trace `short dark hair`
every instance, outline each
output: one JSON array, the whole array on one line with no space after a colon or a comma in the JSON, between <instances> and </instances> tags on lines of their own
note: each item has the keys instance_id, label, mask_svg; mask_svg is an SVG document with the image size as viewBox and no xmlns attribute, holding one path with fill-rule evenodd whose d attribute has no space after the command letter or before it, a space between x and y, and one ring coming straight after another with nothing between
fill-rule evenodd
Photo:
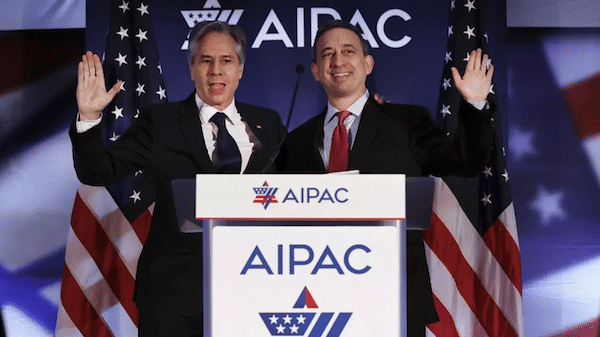
<instances>
[{"instance_id":1,"label":"short dark hair","mask_svg":"<svg viewBox=\"0 0 600 337\"><path fill-rule=\"evenodd\" d=\"M242 65L244 64L246 56L245 52L246 40L246 36L243 30L239 27L234 25L230 25L226 22L216 21L204 21L194 26L189 35L189 42L187 52L187 57L190 67L193 63L198 47L198 42L207 35L213 32L217 32L231 36L234 40L236 44L236 52L239 60Z\"/></svg>"},{"instance_id":2,"label":"short dark hair","mask_svg":"<svg viewBox=\"0 0 600 337\"><path fill-rule=\"evenodd\" d=\"M313 47L312 56L312 62L316 64L317 54L317 45L319 40L324 33L332 29L337 28L344 28L350 30L356 34L359 38L363 51L364 56L370 55L369 47L366 41L362 36L362 34L356 26L344 21L340 20L330 20L321 26L317 31Z\"/></svg>"}]
</instances>

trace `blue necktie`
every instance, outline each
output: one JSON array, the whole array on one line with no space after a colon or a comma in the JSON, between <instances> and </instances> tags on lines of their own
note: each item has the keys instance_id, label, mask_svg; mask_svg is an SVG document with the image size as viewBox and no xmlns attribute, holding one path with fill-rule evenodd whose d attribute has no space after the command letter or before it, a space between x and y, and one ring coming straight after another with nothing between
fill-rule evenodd
<instances>
[{"instance_id":1,"label":"blue necktie","mask_svg":"<svg viewBox=\"0 0 600 337\"><path fill-rule=\"evenodd\" d=\"M215 149L219 165L219 171L225 173L240 173L241 169L241 155L238 147L235 141L231 135L227 130L225 123L226 115L221 112L217 112L210 120L217 125L218 129Z\"/></svg>"}]
</instances>

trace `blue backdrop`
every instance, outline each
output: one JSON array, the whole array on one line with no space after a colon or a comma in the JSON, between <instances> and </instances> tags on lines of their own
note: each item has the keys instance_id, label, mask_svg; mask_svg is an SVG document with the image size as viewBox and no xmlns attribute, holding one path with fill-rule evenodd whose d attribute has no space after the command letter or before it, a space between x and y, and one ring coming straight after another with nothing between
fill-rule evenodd
<instances>
[{"instance_id":1,"label":"blue backdrop","mask_svg":"<svg viewBox=\"0 0 600 337\"><path fill-rule=\"evenodd\" d=\"M450 2L443 0L429 1L425 4L411 1L378 1L374 2L354 1L208 1L204 3L197 1L176 0L167 2L157 1L148 1L157 38L160 59L168 95L170 101L185 99L193 90L184 50L180 50L190 29L182 11L215 10L219 15L226 10L244 10L237 23L245 30L248 39L247 58L244 74L236 95L236 99L272 108L279 112L285 120L289 107L296 78L295 66L302 63L305 68L291 125L291 130L324 108L326 100L324 92L310 74L311 28L332 18L330 14L315 15L315 13L332 13L349 22L353 17L360 17L373 36L372 40L378 46L370 49L375 59L375 69L368 79L368 88L394 101L425 105L433 112L436 108L444 56ZM88 0L88 8L95 8L87 14L86 46L98 54L104 50L108 23L108 5L106 1ZM492 41L497 41L499 51L505 42L505 29L504 16L495 14L505 11L502 1L492 4L489 26ZM383 40L399 41L406 36L411 39L407 44L398 48L389 47ZM500 68L504 68L504 53L497 52L493 60ZM385 34L378 34L378 22L385 22ZM496 79L501 88L505 88L502 72ZM205 5L218 4L221 8L204 8ZM303 12L298 20L298 10ZM267 34L259 33L267 28ZM298 39L298 32L303 32Z\"/></svg>"}]
</instances>

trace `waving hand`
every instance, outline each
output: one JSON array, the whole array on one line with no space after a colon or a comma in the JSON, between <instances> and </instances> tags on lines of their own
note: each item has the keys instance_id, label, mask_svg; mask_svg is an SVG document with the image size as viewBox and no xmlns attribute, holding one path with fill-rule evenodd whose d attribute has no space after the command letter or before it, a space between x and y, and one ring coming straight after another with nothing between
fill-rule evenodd
<instances>
[{"instance_id":1,"label":"waving hand","mask_svg":"<svg viewBox=\"0 0 600 337\"><path fill-rule=\"evenodd\" d=\"M99 118L103 109L110 103L119 91L123 81L117 81L108 92L106 89L103 70L99 56L88 51L83 55L82 60L78 65L77 103L81 120L91 120Z\"/></svg>"},{"instance_id":2,"label":"waving hand","mask_svg":"<svg viewBox=\"0 0 600 337\"><path fill-rule=\"evenodd\" d=\"M470 101L485 101L490 91L491 83L494 70L493 64L488 67L488 61L489 59L487 54L483 55L482 50L478 48L477 50L473 50L471 53L465 69L464 75L461 77L459 71L454 67L451 69L455 85L465 100Z\"/></svg>"}]
</instances>

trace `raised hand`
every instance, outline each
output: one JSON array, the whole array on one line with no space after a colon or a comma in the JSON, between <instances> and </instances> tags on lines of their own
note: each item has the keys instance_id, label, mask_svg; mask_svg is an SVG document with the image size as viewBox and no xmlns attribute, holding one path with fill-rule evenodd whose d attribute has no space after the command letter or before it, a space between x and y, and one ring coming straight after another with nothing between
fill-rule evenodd
<instances>
[{"instance_id":1,"label":"raised hand","mask_svg":"<svg viewBox=\"0 0 600 337\"><path fill-rule=\"evenodd\" d=\"M78 82L76 95L79 112L80 120L91 120L98 119L101 115L102 110L110 103L119 91L123 81L117 81L108 92L105 83L102 65L98 55L93 54L89 51L83 55L82 60L78 65Z\"/></svg>"},{"instance_id":2,"label":"raised hand","mask_svg":"<svg viewBox=\"0 0 600 337\"><path fill-rule=\"evenodd\" d=\"M461 78L459 71L454 67L451 69L455 85L465 100L470 101L485 101L490 91L491 83L494 70L493 64L488 67L488 54L483 55L482 50L479 48L470 53L469 61L467 63L464 74Z\"/></svg>"},{"instance_id":3,"label":"raised hand","mask_svg":"<svg viewBox=\"0 0 600 337\"><path fill-rule=\"evenodd\" d=\"M386 103L390 103L390 100L387 99L377 93L375 93L374 96L374 100L380 105L382 105Z\"/></svg>"}]
</instances>

